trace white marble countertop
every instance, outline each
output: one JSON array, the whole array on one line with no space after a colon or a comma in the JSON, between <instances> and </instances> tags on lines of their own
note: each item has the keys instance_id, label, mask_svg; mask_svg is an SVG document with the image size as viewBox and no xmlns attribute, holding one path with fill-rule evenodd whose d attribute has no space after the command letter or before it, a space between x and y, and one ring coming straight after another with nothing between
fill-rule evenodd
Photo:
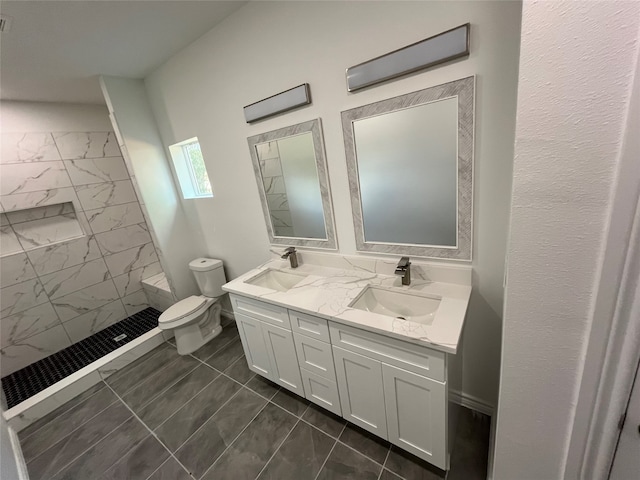
<instances>
[{"instance_id":1,"label":"white marble countertop","mask_svg":"<svg viewBox=\"0 0 640 480\"><path fill-rule=\"evenodd\" d=\"M248 272L223 286L223 290L235 294L258 299L266 302L352 326L449 353L456 354L471 293L471 286L431 281L418 278L412 280L411 286L402 286L400 277L363 270L331 268L314 264L303 264L291 270L288 260L270 260L259 267ZM349 304L356 299L368 284L406 292L413 292L441 297L442 299L431 324L427 325L351 308ZM251 279L268 269L273 269L308 276L286 292L277 291L244 282Z\"/></svg>"}]
</instances>

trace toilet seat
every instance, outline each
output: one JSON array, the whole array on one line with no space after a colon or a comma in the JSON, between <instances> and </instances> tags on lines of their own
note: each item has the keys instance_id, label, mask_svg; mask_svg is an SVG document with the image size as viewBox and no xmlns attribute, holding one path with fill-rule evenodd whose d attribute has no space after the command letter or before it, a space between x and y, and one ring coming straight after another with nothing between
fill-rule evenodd
<instances>
[{"instance_id":1,"label":"toilet seat","mask_svg":"<svg viewBox=\"0 0 640 480\"><path fill-rule=\"evenodd\" d=\"M208 297L194 295L180 301L169 308L161 314L158 320L158 325L160 329L173 329L187 324L202 315L216 299Z\"/></svg>"}]
</instances>

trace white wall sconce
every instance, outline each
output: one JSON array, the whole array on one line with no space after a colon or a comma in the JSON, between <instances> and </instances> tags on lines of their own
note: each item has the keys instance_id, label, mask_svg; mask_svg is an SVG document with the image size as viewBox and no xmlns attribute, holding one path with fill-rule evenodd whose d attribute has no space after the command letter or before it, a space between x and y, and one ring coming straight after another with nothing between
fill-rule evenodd
<instances>
[{"instance_id":1,"label":"white wall sconce","mask_svg":"<svg viewBox=\"0 0 640 480\"><path fill-rule=\"evenodd\" d=\"M244 114L247 123L251 123L268 117L282 113L307 104L311 103L310 91L309 84L305 83L298 86L259 101L244 107Z\"/></svg>"},{"instance_id":2,"label":"white wall sconce","mask_svg":"<svg viewBox=\"0 0 640 480\"><path fill-rule=\"evenodd\" d=\"M394 78L424 69L458 58L469 55L469 40L470 24L468 23L447 31L365 62L349 68L346 70L347 90L351 92Z\"/></svg>"}]
</instances>

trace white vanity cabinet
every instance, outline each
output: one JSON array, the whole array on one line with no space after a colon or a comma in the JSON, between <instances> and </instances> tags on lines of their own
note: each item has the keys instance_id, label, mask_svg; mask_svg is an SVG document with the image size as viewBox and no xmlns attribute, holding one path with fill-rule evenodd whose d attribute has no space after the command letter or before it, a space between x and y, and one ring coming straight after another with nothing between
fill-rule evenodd
<instances>
[{"instance_id":1,"label":"white vanity cabinet","mask_svg":"<svg viewBox=\"0 0 640 480\"><path fill-rule=\"evenodd\" d=\"M329 322L339 388L344 417L353 423L428 461L442 469L447 469L448 409L448 394L446 386L446 355L441 352L349 326Z\"/></svg>"},{"instance_id":2,"label":"white vanity cabinet","mask_svg":"<svg viewBox=\"0 0 640 480\"><path fill-rule=\"evenodd\" d=\"M283 308L241 297L231 296L238 329L249 367L253 371L301 396L305 395L293 338L289 323L287 310Z\"/></svg>"},{"instance_id":3,"label":"white vanity cabinet","mask_svg":"<svg viewBox=\"0 0 640 480\"><path fill-rule=\"evenodd\" d=\"M259 374L298 394L357 425L424 459L442 469L448 469L448 421L447 358L443 352L386 336L240 296L230 295L249 368Z\"/></svg>"}]
</instances>

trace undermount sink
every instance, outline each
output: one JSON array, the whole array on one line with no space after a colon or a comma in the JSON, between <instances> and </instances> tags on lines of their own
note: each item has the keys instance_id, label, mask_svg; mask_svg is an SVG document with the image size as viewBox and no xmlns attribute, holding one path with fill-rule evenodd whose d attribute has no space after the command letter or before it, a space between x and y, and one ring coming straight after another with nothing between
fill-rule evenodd
<instances>
[{"instance_id":1,"label":"undermount sink","mask_svg":"<svg viewBox=\"0 0 640 480\"><path fill-rule=\"evenodd\" d=\"M441 300L439 297L423 295L371 286L367 286L363 291L349 306L356 309L388 316L400 319L428 325L432 323Z\"/></svg>"},{"instance_id":2,"label":"undermount sink","mask_svg":"<svg viewBox=\"0 0 640 480\"><path fill-rule=\"evenodd\" d=\"M250 279L244 281L246 283L282 292L286 292L306 278L307 275L284 271L271 269L267 269L267 270Z\"/></svg>"}]
</instances>

